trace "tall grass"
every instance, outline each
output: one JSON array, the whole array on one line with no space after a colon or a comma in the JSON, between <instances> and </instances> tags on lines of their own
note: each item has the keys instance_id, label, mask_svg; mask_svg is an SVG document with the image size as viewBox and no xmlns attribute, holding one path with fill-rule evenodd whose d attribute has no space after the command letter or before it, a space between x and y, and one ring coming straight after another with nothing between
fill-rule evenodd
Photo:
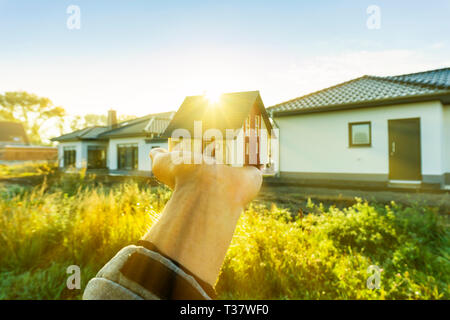
<instances>
[{"instance_id":1,"label":"tall grass","mask_svg":"<svg viewBox=\"0 0 450 320\"><path fill-rule=\"evenodd\" d=\"M431 208L405 207L394 204L382 207L359 200L354 206L341 210L309 204L312 214L294 218L290 211L273 205L269 207L250 205L241 217L216 287L221 298L250 299L449 299L450 261L450 235L444 218ZM87 282L121 248L139 239L156 219L170 196L169 190L126 182L110 187L96 184L92 177L73 175L32 188L8 186L0 191L0 299L79 299ZM67 269L71 264L80 266L82 274L82 290L66 289ZM380 289L371 290L367 288L367 269L371 264L382 268Z\"/></svg>"}]
</instances>

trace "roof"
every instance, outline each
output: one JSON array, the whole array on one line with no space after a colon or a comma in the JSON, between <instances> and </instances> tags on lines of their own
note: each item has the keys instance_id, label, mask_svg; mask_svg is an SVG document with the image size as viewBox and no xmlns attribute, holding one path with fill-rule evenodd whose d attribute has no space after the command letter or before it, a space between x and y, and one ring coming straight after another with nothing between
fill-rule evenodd
<instances>
[{"instance_id":1,"label":"roof","mask_svg":"<svg viewBox=\"0 0 450 320\"><path fill-rule=\"evenodd\" d=\"M108 130L109 130L109 128L104 126L93 126L85 128L57 137L50 139L53 141L64 141L85 140L96 140L100 134Z\"/></svg>"},{"instance_id":2,"label":"roof","mask_svg":"<svg viewBox=\"0 0 450 320\"><path fill-rule=\"evenodd\" d=\"M446 103L450 103L450 68L446 68L429 71L395 76L380 77L364 75L366 76L355 79L278 104L268 108L268 112L274 115L283 115L326 111L369 106L373 106L390 104L394 102L399 103L437 99L443 99L442 101Z\"/></svg>"},{"instance_id":3,"label":"roof","mask_svg":"<svg viewBox=\"0 0 450 320\"><path fill-rule=\"evenodd\" d=\"M217 102L210 102L204 95L196 96L188 96L185 99L162 136L167 138L171 136L173 131L177 129L185 129L189 131L193 137L194 133L194 121L202 121L202 130L205 131L209 129L217 129L225 133L227 129L237 129L241 128L252 107L256 105L260 109L267 127L271 128L267 113L261 99L259 91L248 91L246 92L239 92L222 94Z\"/></svg>"},{"instance_id":4,"label":"roof","mask_svg":"<svg viewBox=\"0 0 450 320\"><path fill-rule=\"evenodd\" d=\"M444 69L439 69L428 71L415 73L396 76L390 76L384 78L388 79L398 81L423 85L428 85L443 88L450 89L450 68L442 68Z\"/></svg>"},{"instance_id":5,"label":"roof","mask_svg":"<svg viewBox=\"0 0 450 320\"><path fill-rule=\"evenodd\" d=\"M131 120L124 121L118 124L116 127L112 128L105 126L94 126L85 128L57 137L50 139L53 141L65 141L88 140L106 139L116 137L145 136L149 134L153 134L160 135L167 126L174 112L166 112L164 113L152 114Z\"/></svg>"},{"instance_id":6,"label":"roof","mask_svg":"<svg viewBox=\"0 0 450 320\"><path fill-rule=\"evenodd\" d=\"M29 140L27 135L22 124L17 122L5 121L0 121L0 143L3 144L5 143L10 144L21 144L19 145L29 144Z\"/></svg>"},{"instance_id":7,"label":"roof","mask_svg":"<svg viewBox=\"0 0 450 320\"><path fill-rule=\"evenodd\" d=\"M152 114L130 121L126 121L119 124L119 127L105 132L100 135L100 138L122 137L129 136L146 136L152 134L158 136L162 134L168 125L170 121L174 114L174 112L166 112L164 113Z\"/></svg>"}]
</instances>

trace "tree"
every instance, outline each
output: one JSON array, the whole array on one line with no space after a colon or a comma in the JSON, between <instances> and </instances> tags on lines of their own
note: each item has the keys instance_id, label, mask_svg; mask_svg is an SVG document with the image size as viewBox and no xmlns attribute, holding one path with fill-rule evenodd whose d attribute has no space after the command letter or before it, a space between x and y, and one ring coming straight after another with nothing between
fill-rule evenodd
<instances>
[{"instance_id":1,"label":"tree","mask_svg":"<svg viewBox=\"0 0 450 320\"><path fill-rule=\"evenodd\" d=\"M71 117L69 124L69 130L74 131L79 130L87 127L96 126L107 126L107 114L86 114L84 117L77 115ZM118 115L118 121L121 122L134 119L136 118L136 116L130 115Z\"/></svg>"},{"instance_id":2,"label":"tree","mask_svg":"<svg viewBox=\"0 0 450 320\"><path fill-rule=\"evenodd\" d=\"M55 119L61 121L66 114L66 112L64 108L60 106L54 106L52 102L49 98L42 97L22 91L15 92L7 92L2 95L0 93L0 118L9 121L18 121L22 122L31 142L38 144L42 144L41 132L44 128L44 124L50 120Z\"/></svg>"},{"instance_id":3,"label":"tree","mask_svg":"<svg viewBox=\"0 0 450 320\"><path fill-rule=\"evenodd\" d=\"M84 124L85 127L90 126L103 126L107 124L107 115L105 114L87 114L84 116L85 126Z\"/></svg>"}]
</instances>

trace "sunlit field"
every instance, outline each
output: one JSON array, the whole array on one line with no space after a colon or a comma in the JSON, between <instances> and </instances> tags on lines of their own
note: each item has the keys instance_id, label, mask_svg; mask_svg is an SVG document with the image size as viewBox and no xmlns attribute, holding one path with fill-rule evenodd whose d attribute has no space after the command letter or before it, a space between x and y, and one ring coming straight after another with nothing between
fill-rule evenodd
<instances>
[{"instance_id":1,"label":"sunlit field","mask_svg":"<svg viewBox=\"0 0 450 320\"><path fill-rule=\"evenodd\" d=\"M216 287L220 298L243 299L449 299L450 261L450 235L447 224L448 218L434 208L406 207L392 203L387 207L359 199L355 205L342 210L309 202L308 211L302 217L278 206L251 204L242 215ZM47 176L44 182L36 186L24 186L4 182L0 190L0 299L80 299L86 283L121 248L138 240L153 223L170 197L170 191L162 187L155 187L131 181L102 186L94 177L83 174L60 176L51 168L40 168ZM67 275L66 270L69 265L80 265L82 277L82 290L69 290L66 286ZM376 265L382 269L379 289L367 289L367 280L370 275L367 270L370 265Z\"/></svg>"}]
</instances>

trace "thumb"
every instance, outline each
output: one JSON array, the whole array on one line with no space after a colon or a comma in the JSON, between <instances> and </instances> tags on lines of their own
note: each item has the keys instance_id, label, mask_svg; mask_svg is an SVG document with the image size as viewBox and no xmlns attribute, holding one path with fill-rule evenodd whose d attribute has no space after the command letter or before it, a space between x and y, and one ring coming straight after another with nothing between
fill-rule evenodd
<instances>
[{"instance_id":1,"label":"thumb","mask_svg":"<svg viewBox=\"0 0 450 320\"><path fill-rule=\"evenodd\" d=\"M175 184L174 169L174 165L171 158L170 153L166 150L162 148L155 148L150 151L150 157L152 161L152 171L156 178L160 181L168 186L173 189Z\"/></svg>"}]
</instances>

